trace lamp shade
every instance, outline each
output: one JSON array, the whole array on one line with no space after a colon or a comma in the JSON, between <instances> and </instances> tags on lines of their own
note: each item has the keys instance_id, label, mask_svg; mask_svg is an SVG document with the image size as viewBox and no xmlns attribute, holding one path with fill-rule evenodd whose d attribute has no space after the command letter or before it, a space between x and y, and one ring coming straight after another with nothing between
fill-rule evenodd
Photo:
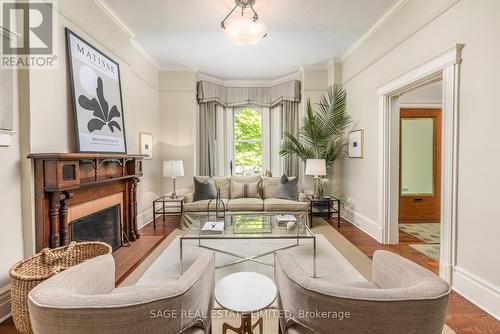
<instances>
[{"instance_id":1,"label":"lamp shade","mask_svg":"<svg viewBox=\"0 0 500 334\"><path fill-rule=\"evenodd\" d=\"M163 176L166 177L173 177L184 176L183 160L172 160L170 161L164 161L163 168Z\"/></svg>"},{"instance_id":2,"label":"lamp shade","mask_svg":"<svg viewBox=\"0 0 500 334\"><path fill-rule=\"evenodd\" d=\"M267 26L260 20L254 20L253 18L245 17L240 17L226 24L225 32L229 39L234 43L238 45L249 45L258 43L261 39L265 37L267 33Z\"/></svg>"},{"instance_id":3,"label":"lamp shade","mask_svg":"<svg viewBox=\"0 0 500 334\"><path fill-rule=\"evenodd\" d=\"M307 159L306 162L306 169L305 174L307 175L318 176L322 176L327 174L326 171L326 160L322 159Z\"/></svg>"}]
</instances>

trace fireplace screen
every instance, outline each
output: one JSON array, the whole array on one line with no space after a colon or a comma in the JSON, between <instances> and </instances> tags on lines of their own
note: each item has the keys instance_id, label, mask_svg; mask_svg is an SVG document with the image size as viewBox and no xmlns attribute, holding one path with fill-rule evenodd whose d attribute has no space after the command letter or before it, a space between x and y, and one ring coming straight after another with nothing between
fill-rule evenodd
<instances>
[{"instance_id":1,"label":"fireplace screen","mask_svg":"<svg viewBox=\"0 0 500 334\"><path fill-rule=\"evenodd\" d=\"M121 225L121 208L119 204L103 210L82 218L74 221L70 224L71 228L71 237L72 241L101 241L107 243L112 246L113 250L114 251L122 246L122 241L121 236L122 232Z\"/></svg>"}]
</instances>

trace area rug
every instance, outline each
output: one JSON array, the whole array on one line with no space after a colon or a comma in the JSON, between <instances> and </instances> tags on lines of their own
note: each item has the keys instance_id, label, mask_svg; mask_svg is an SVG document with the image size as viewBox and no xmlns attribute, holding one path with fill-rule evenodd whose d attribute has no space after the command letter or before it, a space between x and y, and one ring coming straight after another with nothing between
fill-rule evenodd
<instances>
[{"instance_id":1,"label":"area rug","mask_svg":"<svg viewBox=\"0 0 500 334\"><path fill-rule=\"evenodd\" d=\"M361 275L366 279L371 280L371 259L369 258L321 218L315 218L313 231L318 237L322 236L321 240L325 240L335 247L336 251L340 254L359 272L360 276L356 276L361 280ZM177 241L182 232L181 230L175 230L152 252L148 258L139 265L136 270L125 279L120 286L126 286L136 284L151 266L156 261L157 261L169 246ZM220 317L212 321L212 334L222 334L222 324L226 322L234 326L238 327L240 323L240 317L235 317L233 313L227 313L227 317ZM278 334L278 324L277 317L273 316L273 308L266 315L264 319L264 334ZM301 249L290 249L301 252L308 252L310 249L309 244L305 243ZM452 334L456 333L446 325L443 330L443 334ZM254 269L261 272L267 270L263 265L256 264ZM318 242L318 248L329 247L323 242ZM330 275L327 271L320 270L319 275ZM348 272L342 275L357 275L354 273Z\"/></svg>"},{"instance_id":2,"label":"area rug","mask_svg":"<svg viewBox=\"0 0 500 334\"><path fill-rule=\"evenodd\" d=\"M427 243L432 244L440 244L440 224L432 223L416 223L414 224L399 224L399 229Z\"/></svg>"},{"instance_id":3,"label":"area rug","mask_svg":"<svg viewBox=\"0 0 500 334\"><path fill-rule=\"evenodd\" d=\"M409 246L413 248L419 252L436 261L439 261L440 257L440 245L438 244L409 244Z\"/></svg>"}]
</instances>

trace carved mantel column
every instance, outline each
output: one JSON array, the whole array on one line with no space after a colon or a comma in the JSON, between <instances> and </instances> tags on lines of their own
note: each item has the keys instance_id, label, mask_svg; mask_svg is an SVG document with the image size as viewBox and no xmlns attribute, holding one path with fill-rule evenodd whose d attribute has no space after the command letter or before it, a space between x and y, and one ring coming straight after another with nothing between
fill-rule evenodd
<instances>
[{"instance_id":1,"label":"carved mantel column","mask_svg":"<svg viewBox=\"0 0 500 334\"><path fill-rule=\"evenodd\" d=\"M49 200L49 208L50 230L50 238L49 243L51 248L60 247L60 218L61 196L61 192L51 192Z\"/></svg>"}]
</instances>

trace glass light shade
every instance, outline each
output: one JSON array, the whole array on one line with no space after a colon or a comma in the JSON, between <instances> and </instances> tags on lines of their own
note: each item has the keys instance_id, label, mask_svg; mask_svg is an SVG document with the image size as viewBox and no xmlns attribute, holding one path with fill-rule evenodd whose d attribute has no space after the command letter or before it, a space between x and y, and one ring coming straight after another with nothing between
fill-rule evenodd
<instances>
[{"instance_id":1,"label":"glass light shade","mask_svg":"<svg viewBox=\"0 0 500 334\"><path fill-rule=\"evenodd\" d=\"M170 161L164 161L163 170L163 176L166 177L173 177L184 176L184 171L183 164L182 160L174 160Z\"/></svg>"},{"instance_id":2,"label":"glass light shade","mask_svg":"<svg viewBox=\"0 0 500 334\"><path fill-rule=\"evenodd\" d=\"M307 175L318 176L322 176L326 175L326 161L323 159L307 159L306 162L306 169L305 174Z\"/></svg>"},{"instance_id":3,"label":"glass light shade","mask_svg":"<svg viewBox=\"0 0 500 334\"><path fill-rule=\"evenodd\" d=\"M255 21L249 17L240 17L227 23L225 28L225 32L229 39L233 42L238 45L250 45L258 43L267 33L267 27L265 23L260 20Z\"/></svg>"}]
</instances>

